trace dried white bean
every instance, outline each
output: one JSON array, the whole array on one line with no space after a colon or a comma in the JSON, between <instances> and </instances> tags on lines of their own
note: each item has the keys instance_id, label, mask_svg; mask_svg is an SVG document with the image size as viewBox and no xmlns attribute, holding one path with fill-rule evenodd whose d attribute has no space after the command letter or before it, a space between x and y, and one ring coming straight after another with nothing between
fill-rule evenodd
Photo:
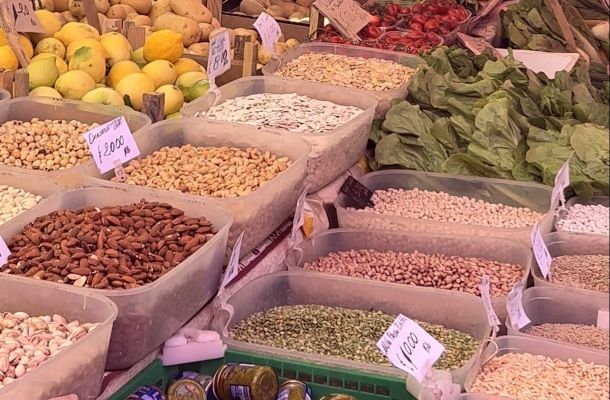
<instances>
[{"instance_id":1,"label":"dried white bean","mask_svg":"<svg viewBox=\"0 0 610 400\"><path fill-rule=\"evenodd\" d=\"M25 190L5 185L0 185L0 225L8 221L24 211L33 207L41 201L42 197L25 191Z\"/></svg>"},{"instance_id":2,"label":"dried white bean","mask_svg":"<svg viewBox=\"0 0 610 400\"><path fill-rule=\"evenodd\" d=\"M601 205L588 205L576 204L568 208L566 215L562 218L558 220L557 225L558 230L563 231L581 233L587 233L609 235L609 221L610 215L608 207Z\"/></svg>"}]
</instances>

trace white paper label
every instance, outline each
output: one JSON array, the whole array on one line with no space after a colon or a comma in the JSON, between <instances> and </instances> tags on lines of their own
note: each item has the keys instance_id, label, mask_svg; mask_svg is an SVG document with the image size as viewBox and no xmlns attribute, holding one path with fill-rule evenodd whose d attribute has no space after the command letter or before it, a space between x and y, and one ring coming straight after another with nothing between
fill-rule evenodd
<instances>
[{"instance_id":1,"label":"white paper label","mask_svg":"<svg viewBox=\"0 0 610 400\"><path fill-rule=\"evenodd\" d=\"M482 278L482 282L480 286L481 296L487 315L489 324L490 326L495 328L499 327L501 323L494 310L491 298L490 291L490 283L489 276L485 274Z\"/></svg>"},{"instance_id":2,"label":"white paper label","mask_svg":"<svg viewBox=\"0 0 610 400\"><path fill-rule=\"evenodd\" d=\"M214 36L210 41L210 47L207 68L207 73L209 80L211 80L229 70L231 66L229 30L225 30Z\"/></svg>"},{"instance_id":3,"label":"white paper label","mask_svg":"<svg viewBox=\"0 0 610 400\"><path fill-rule=\"evenodd\" d=\"M295 247L299 239L299 233L301 228L304 224L304 209L305 201L308 190L308 185L303 191L297 202L294 216L292 229L291 236L291 245Z\"/></svg>"},{"instance_id":4,"label":"white paper label","mask_svg":"<svg viewBox=\"0 0 610 400\"><path fill-rule=\"evenodd\" d=\"M565 201L564 196L564 191L570 184L570 175L569 158L557 172L554 183L554 187L552 192L551 205L551 210L555 210L560 204L560 203Z\"/></svg>"},{"instance_id":5,"label":"white paper label","mask_svg":"<svg viewBox=\"0 0 610 400\"><path fill-rule=\"evenodd\" d=\"M7 3L10 15L14 21L14 27L17 32L24 32L43 33L44 29L34 12L34 8L30 0L7 0Z\"/></svg>"},{"instance_id":6,"label":"white paper label","mask_svg":"<svg viewBox=\"0 0 610 400\"><path fill-rule=\"evenodd\" d=\"M0 239L0 271L2 270L5 264L6 264L11 253L8 247L2 238L1 236Z\"/></svg>"},{"instance_id":7,"label":"white paper label","mask_svg":"<svg viewBox=\"0 0 610 400\"><path fill-rule=\"evenodd\" d=\"M599 309L598 312L597 323L597 327L601 329L609 330L609 310L607 309Z\"/></svg>"},{"instance_id":8,"label":"white paper label","mask_svg":"<svg viewBox=\"0 0 610 400\"><path fill-rule=\"evenodd\" d=\"M535 224L532 230L531 237L531 243L532 247L537 263L544 278L548 278L551 271L552 261L552 257L541 235L539 225Z\"/></svg>"},{"instance_id":9,"label":"white paper label","mask_svg":"<svg viewBox=\"0 0 610 400\"><path fill-rule=\"evenodd\" d=\"M257 30L262 40L263 47L268 51L273 53L275 49L275 46L279 39L282 33L279 25L268 13L262 12L257 19L253 25Z\"/></svg>"},{"instance_id":10,"label":"white paper label","mask_svg":"<svg viewBox=\"0 0 610 400\"><path fill-rule=\"evenodd\" d=\"M226 270L219 292L219 294L224 291L227 285L238 275L239 271L239 262L242 242L244 235L243 230L235 243Z\"/></svg>"},{"instance_id":11,"label":"white paper label","mask_svg":"<svg viewBox=\"0 0 610 400\"><path fill-rule=\"evenodd\" d=\"M507 310L510 317L511 324L514 329L519 330L528 325L531 321L526 314L522 304L522 294L524 287L524 282L520 282L515 284L508 296L507 303Z\"/></svg>"},{"instance_id":12,"label":"white paper label","mask_svg":"<svg viewBox=\"0 0 610 400\"><path fill-rule=\"evenodd\" d=\"M356 2L352 0L317 0L313 5L330 20L331 24L336 27L339 32L351 39L359 39L357 33L365 27L371 20L372 16L366 11Z\"/></svg>"},{"instance_id":13,"label":"white paper label","mask_svg":"<svg viewBox=\"0 0 610 400\"><path fill-rule=\"evenodd\" d=\"M139 156L140 153L134 138L124 117L120 117L105 124L99 126L83 134L95 162L102 175L116 167L116 161L122 164Z\"/></svg>"},{"instance_id":14,"label":"white paper label","mask_svg":"<svg viewBox=\"0 0 610 400\"><path fill-rule=\"evenodd\" d=\"M377 346L381 351L390 361L396 367L412 375L421 383L434 364L440 357L445 350L444 346L431 336L414 321L401 314L400 314L377 343Z\"/></svg>"}]
</instances>

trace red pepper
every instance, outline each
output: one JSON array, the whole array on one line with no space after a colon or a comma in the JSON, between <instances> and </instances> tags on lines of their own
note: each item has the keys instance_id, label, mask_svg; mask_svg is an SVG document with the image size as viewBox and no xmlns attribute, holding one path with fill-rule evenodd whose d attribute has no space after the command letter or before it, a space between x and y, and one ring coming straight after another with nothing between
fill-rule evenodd
<instances>
[{"instance_id":1,"label":"red pepper","mask_svg":"<svg viewBox=\"0 0 610 400\"><path fill-rule=\"evenodd\" d=\"M423 25L419 23L413 22L411 24L410 22L409 28L413 30L420 31L420 32L423 31Z\"/></svg>"},{"instance_id":2,"label":"red pepper","mask_svg":"<svg viewBox=\"0 0 610 400\"><path fill-rule=\"evenodd\" d=\"M416 3L416 4L412 6L412 12L415 13L419 14L425 11L425 6L421 3Z\"/></svg>"},{"instance_id":3,"label":"red pepper","mask_svg":"<svg viewBox=\"0 0 610 400\"><path fill-rule=\"evenodd\" d=\"M372 15L371 17L371 21L369 23L370 25L375 26L380 26L381 22L381 18L380 17L376 15Z\"/></svg>"},{"instance_id":4,"label":"red pepper","mask_svg":"<svg viewBox=\"0 0 610 400\"><path fill-rule=\"evenodd\" d=\"M394 15L392 16L398 15L398 14L400 11L400 5L395 3L391 3L387 6L386 10L387 14Z\"/></svg>"},{"instance_id":5,"label":"red pepper","mask_svg":"<svg viewBox=\"0 0 610 400\"><path fill-rule=\"evenodd\" d=\"M366 34L368 38L376 39L377 38L381 35L381 30L376 26L375 26L370 25L365 28L366 30Z\"/></svg>"},{"instance_id":6,"label":"red pepper","mask_svg":"<svg viewBox=\"0 0 610 400\"><path fill-rule=\"evenodd\" d=\"M424 31L428 32L430 31L434 31L439 28L439 23L437 20L433 19L432 20L428 20L424 25Z\"/></svg>"},{"instance_id":7,"label":"red pepper","mask_svg":"<svg viewBox=\"0 0 610 400\"><path fill-rule=\"evenodd\" d=\"M413 23L417 23L422 25L423 26L427 21L427 20L423 15L419 14L415 14L411 17L410 22Z\"/></svg>"}]
</instances>

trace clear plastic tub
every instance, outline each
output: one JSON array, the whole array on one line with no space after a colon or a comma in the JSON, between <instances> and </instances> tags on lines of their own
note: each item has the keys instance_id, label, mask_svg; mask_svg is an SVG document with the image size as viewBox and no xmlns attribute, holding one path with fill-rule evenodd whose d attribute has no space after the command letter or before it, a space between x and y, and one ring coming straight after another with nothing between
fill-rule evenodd
<instances>
[{"instance_id":1,"label":"clear plastic tub","mask_svg":"<svg viewBox=\"0 0 610 400\"><path fill-rule=\"evenodd\" d=\"M464 393L459 396L459 400L509 400L511 399L505 397L492 395L475 393Z\"/></svg>"},{"instance_id":2,"label":"clear plastic tub","mask_svg":"<svg viewBox=\"0 0 610 400\"><path fill-rule=\"evenodd\" d=\"M295 269L306 273L339 276L359 285L364 279L307 270L302 269L303 264L311 262L332 252L362 249L371 249L381 251L419 252L429 254L442 254L450 256L475 257L524 266L522 281L526 282L529 276L532 262L531 251L522 244L508 240L496 238L475 238L463 235L452 235L387 231L372 230L368 231L353 229L336 229L316 234L310 239L301 243L295 252L289 253L285 261L289 269ZM495 313L502 319L507 316L506 305L507 296L492 298ZM380 284L404 287L414 287L409 285L378 281ZM432 290L453 293L460 293L456 291L428 288Z\"/></svg>"},{"instance_id":3,"label":"clear plastic tub","mask_svg":"<svg viewBox=\"0 0 610 400\"><path fill-rule=\"evenodd\" d=\"M367 174L359 179L362 184L372 191L393 188L412 189L416 188L424 190L443 192L458 196L466 196L489 202L518 207L527 207L545 215L540 222L540 229L543 234L551 231L554 217L550 211L551 188L537 184L486 178L459 176L435 173L400 170L385 170ZM377 229L404 230L414 232L427 232L496 237L514 240L529 246L532 227L520 228L496 228L479 225L470 225L438 221L413 219L404 217L352 210L348 209L348 198L341 193L335 201L339 226L366 229Z\"/></svg>"},{"instance_id":4,"label":"clear plastic tub","mask_svg":"<svg viewBox=\"0 0 610 400\"><path fill-rule=\"evenodd\" d=\"M136 135L135 139L143 158L165 146L181 146L187 144L198 146L231 146L239 148L255 147L282 156L286 156L294 162L288 169L254 192L246 196L225 199L197 196L178 192L142 187L144 191L153 192L167 199L189 199L219 206L230 212L234 220L229 237L229 247L233 245L243 230L245 232L240 254L245 255L266 238L294 212L298 198L302 192L306 173L307 157L311 148L309 143L293 134L266 134L255 127L241 126L231 126L198 118L183 118L178 120L169 120L158 123ZM135 186L108 180L115 174L113 170L101 177L98 170L92 166L86 170L90 178L85 178L87 182L96 185L115 187L131 190Z\"/></svg>"},{"instance_id":5,"label":"clear plastic tub","mask_svg":"<svg viewBox=\"0 0 610 400\"><path fill-rule=\"evenodd\" d=\"M311 143L312 147L307 166L308 174L305 185L309 185L309 191L314 192L327 185L357 162L362 156L365 151L377 101L371 96L356 92L351 88L336 87L329 91L327 86L316 82L302 81L291 81L271 76L262 77L258 76L239 79L219 88L220 94L219 104L233 98L265 93L284 94L294 93L316 99L347 106L356 106L364 111L343 126L323 134L315 133L303 133L289 132L295 135L304 138ZM183 116L191 117L201 112L206 112L216 103L216 94L210 91L202 97L184 106L181 111ZM259 128L265 132L280 133L286 133L286 130L274 128ZM234 127L238 125L233 123L216 121Z\"/></svg>"},{"instance_id":6,"label":"clear plastic tub","mask_svg":"<svg viewBox=\"0 0 610 400\"><path fill-rule=\"evenodd\" d=\"M472 335L482 343L488 339L491 332L482 302L475 297L461 293L440 291L433 289L385 284L373 281L362 281L355 284L353 280L341 277L299 272L280 272L259 277L250 282L236 292L227 300L228 308L234 310L231 318L227 312L218 312L212 324L222 336L224 342L232 349L265 355L271 355L318 364L353 369L363 372L406 378L406 374L394 367L379 366L336 358L276 348L234 340L229 335L229 330L252 314L274 307L285 305L314 304L355 309L380 311L391 314L402 314L414 319L443 325ZM468 370L474 365L477 353L462 367L451 372L455 383L463 383ZM409 376L409 387L418 387L415 380Z\"/></svg>"},{"instance_id":7,"label":"clear plastic tub","mask_svg":"<svg viewBox=\"0 0 610 400\"><path fill-rule=\"evenodd\" d=\"M544 240L551 256L556 257L566 255L609 255L610 251L607 238L601 235L587 235L562 232L555 232L544 236ZM567 287L560 284L552 283L543 278L541 271L534 256L532 263L532 274L534 281L534 286L551 287L557 290L562 290ZM597 295L601 293L607 297L608 294L592 290L577 288L570 288L586 296Z\"/></svg>"},{"instance_id":8,"label":"clear plastic tub","mask_svg":"<svg viewBox=\"0 0 610 400\"><path fill-rule=\"evenodd\" d=\"M95 399L100 391L112 327L117 315L117 307L108 299L98 294L88 293L44 282L27 280L0 274L0 313L22 311L34 316L59 314L70 320L100 324L96 329L71 346L12 383L0 389L0 400L47 400L53 397L75 393L80 400Z\"/></svg>"},{"instance_id":9,"label":"clear plastic tub","mask_svg":"<svg viewBox=\"0 0 610 400\"><path fill-rule=\"evenodd\" d=\"M73 209L88 206L108 206L134 203L142 199L165 202L184 211L187 215L196 217L203 216L211 222L218 232L212 239L179 265L155 281L138 288L123 290L76 288L79 293L103 295L114 301L120 311L114 326L106 365L106 369L121 369L130 367L157 347L172 335L181 327L215 295L219 287L224 255L231 218L226 212L218 207L189 199L181 198L168 199L155 193L142 191L137 188L129 188L90 188L70 190L51 197L43 204L36 207L25 216L19 216L0 227L0 235L9 243L11 238L35 218L63 208ZM18 276L14 278L27 282L34 282L31 278ZM58 283L48 283L63 289L66 285Z\"/></svg>"},{"instance_id":10,"label":"clear plastic tub","mask_svg":"<svg viewBox=\"0 0 610 400\"><path fill-rule=\"evenodd\" d=\"M606 207L610 207L610 197L606 196L595 196L589 200L577 197L574 197L566 201L566 208L568 209L574 205L578 204L585 205L602 205ZM573 234L589 236L598 236L605 237L608 241L610 237L608 235L589 233L585 233L565 231L561 230L558 225L559 220L565 217L568 211L564 210L560 210L558 214L555 223L555 230L559 232L563 232Z\"/></svg>"},{"instance_id":11,"label":"clear plastic tub","mask_svg":"<svg viewBox=\"0 0 610 400\"><path fill-rule=\"evenodd\" d=\"M360 57L368 59L374 58L392 61L414 68L416 68L422 60L419 57L403 53L357 46L315 42L316 43L303 43L296 47L281 55L279 59L273 59L262 69L263 75L275 75L276 71L284 64L298 58L302 55L308 53L317 53L341 55L351 57ZM409 80L400 87L396 89L381 91L372 91L361 89L352 89L358 93L372 95L379 100L376 110L377 115L384 115L390 107L391 100L398 98L404 99L408 93Z\"/></svg>"},{"instance_id":12,"label":"clear plastic tub","mask_svg":"<svg viewBox=\"0 0 610 400\"><path fill-rule=\"evenodd\" d=\"M0 102L3 102L8 100L11 98L11 94L7 91L3 89L0 89Z\"/></svg>"},{"instance_id":13,"label":"clear plastic tub","mask_svg":"<svg viewBox=\"0 0 610 400\"><path fill-rule=\"evenodd\" d=\"M531 321L533 325L548 323L578 324L596 326L598 313L600 309L608 308L608 295L602 294L585 296L580 292L567 287L561 290L549 287L530 287L523 292L522 303L526 314ZM506 319L506 325L509 335L529 337L551 342L588 349L594 351L600 351L607 354L607 351L599 350L535 336L522 332L525 328L517 330L512 327L509 315Z\"/></svg>"},{"instance_id":14,"label":"clear plastic tub","mask_svg":"<svg viewBox=\"0 0 610 400\"><path fill-rule=\"evenodd\" d=\"M40 97L23 97L0 103L0 124L13 120L28 121L34 118L56 120L75 120L86 123L105 123L120 116L124 116L132 132L136 132L151 124L151 120L145 115L137 112L127 107L116 107L69 100ZM88 165L94 165L92 160L78 166L66 170L54 171L45 171L33 170L0 164L0 171L13 172L27 171L37 175L38 179L54 179L67 186L77 186L83 183L83 170Z\"/></svg>"}]
</instances>

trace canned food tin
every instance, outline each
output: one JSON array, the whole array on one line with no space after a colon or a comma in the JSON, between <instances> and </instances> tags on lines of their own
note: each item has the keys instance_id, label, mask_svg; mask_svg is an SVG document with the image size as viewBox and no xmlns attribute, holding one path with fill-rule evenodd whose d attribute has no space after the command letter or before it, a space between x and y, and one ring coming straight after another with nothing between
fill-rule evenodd
<instances>
[{"instance_id":1,"label":"canned food tin","mask_svg":"<svg viewBox=\"0 0 610 400\"><path fill-rule=\"evenodd\" d=\"M246 364L226 364L217 371L214 377L214 393L218 400L276 400L278 392L279 384L278 377L272 368L264 366L258 366Z\"/></svg>"},{"instance_id":2,"label":"canned food tin","mask_svg":"<svg viewBox=\"0 0 610 400\"><path fill-rule=\"evenodd\" d=\"M167 400L163 393L161 389L153 385L145 385L138 388L134 393L129 395L125 400Z\"/></svg>"},{"instance_id":3,"label":"canned food tin","mask_svg":"<svg viewBox=\"0 0 610 400\"><path fill-rule=\"evenodd\" d=\"M288 380L282 384L279 388L278 393L277 400L312 400L312 393L311 388L304 383L296 380Z\"/></svg>"},{"instance_id":4,"label":"canned food tin","mask_svg":"<svg viewBox=\"0 0 610 400\"><path fill-rule=\"evenodd\" d=\"M186 378L182 378L177 380L171 384L168 390L167 395L167 400L206 400L205 387L199 382L195 380Z\"/></svg>"},{"instance_id":5,"label":"canned food tin","mask_svg":"<svg viewBox=\"0 0 610 400\"><path fill-rule=\"evenodd\" d=\"M320 400L357 400L356 398L350 395L340 394L333 394L322 397Z\"/></svg>"},{"instance_id":6,"label":"canned food tin","mask_svg":"<svg viewBox=\"0 0 610 400\"><path fill-rule=\"evenodd\" d=\"M175 382L182 379L191 379L200 383L202 387L206 388L213 380L212 376L203 375L197 372L193 371L181 371L172 377L172 379L170 382L170 386Z\"/></svg>"}]
</instances>

